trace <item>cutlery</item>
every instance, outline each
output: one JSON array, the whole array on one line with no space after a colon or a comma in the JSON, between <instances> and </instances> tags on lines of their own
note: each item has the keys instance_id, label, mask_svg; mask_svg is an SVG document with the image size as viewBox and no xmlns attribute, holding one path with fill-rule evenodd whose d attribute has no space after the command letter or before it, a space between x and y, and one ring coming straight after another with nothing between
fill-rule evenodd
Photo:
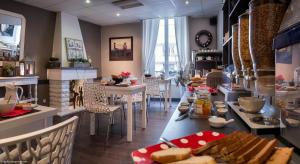
<instances>
[{"instance_id":1,"label":"cutlery","mask_svg":"<svg viewBox=\"0 0 300 164\"><path fill-rule=\"evenodd\" d=\"M188 114L189 116L188 112L187 112L183 114L178 117L175 121L180 121L186 118L187 118Z\"/></svg>"},{"instance_id":2,"label":"cutlery","mask_svg":"<svg viewBox=\"0 0 300 164\"><path fill-rule=\"evenodd\" d=\"M161 141L168 145L169 147L173 147L175 148L179 147L177 146L168 140L168 139L161 137L160 140Z\"/></svg>"}]
</instances>

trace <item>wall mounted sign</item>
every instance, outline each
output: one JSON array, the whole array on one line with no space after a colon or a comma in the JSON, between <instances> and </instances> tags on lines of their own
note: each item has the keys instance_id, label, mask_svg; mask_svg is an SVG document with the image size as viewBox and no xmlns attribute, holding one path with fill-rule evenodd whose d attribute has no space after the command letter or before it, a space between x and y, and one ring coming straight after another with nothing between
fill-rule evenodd
<instances>
[{"instance_id":1,"label":"wall mounted sign","mask_svg":"<svg viewBox=\"0 0 300 164\"><path fill-rule=\"evenodd\" d=\"M206 48L212 43L213 37L211 33L209 31L205 30L201 30L201 31L197 33L195 37L195 41L198 46L202 48Z\"/></svg>"},{"instance_id":2,"label":"wall mounted sign","mask_svg":"<svg viewBox=\"0 0 300 164\"><path fill-rule=\"evenodd\" d=\"M132 61L133 59L133 37L131 36L129 37L117 37L109 38L109 60L112 61Z\"/></svg>"},{"instance_id":3,"label":"wall mounted sign","mask_svg":"<svg viewBox=\"0 0 300 164\"><path fill-rule=\"evenodd\" d=\"M83 47L83 42L80 40L68 38L65 38L66 47L67 57L68 60L77 59L82 59L84 58Z\"/></svg>"}]
</instances>

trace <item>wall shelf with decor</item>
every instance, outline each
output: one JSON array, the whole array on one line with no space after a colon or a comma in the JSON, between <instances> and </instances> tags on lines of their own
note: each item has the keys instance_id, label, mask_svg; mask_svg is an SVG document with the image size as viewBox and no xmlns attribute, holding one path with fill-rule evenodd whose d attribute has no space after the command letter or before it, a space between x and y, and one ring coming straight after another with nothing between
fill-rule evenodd
<instances>
[{"instance_id":1,"label":"wall shelf with decor","mask_svg":"<svg viewBox=\"0 0 300 164\"><path fill-rule=\"evenodd\" d=\"M38 78L40 77L36 76L17 76L13 77L0 77L0 87L4 87L8 85L23 86L29 86L29 91L28 96L30 97L22 98L21 98L20 102L24 103L27 102L35 102L36 105L37 103L37 92ZM32 93L32 86L34 86L34 92L32 95L31 91Z\"/></svg>"},{"instance_id":2,"label":"wall shelf with decor","mask_svg":"<svg viewBox=\"0 0 300 164\"><path fill-rule=\"evenodd\" d=\"M223 19L224 30L223 37L225 38L223 44L223 63L224 65L228 65L233 64L232 59L232 55L231 57L232 52L231 48L232 36L231 26L237 23L238 23L238 18L241 14L245 13L248 8L249 8L248 5L250 1L251 0L225 0L224 3L223 7L224 21Z\"/></svg>"}]
</instances>

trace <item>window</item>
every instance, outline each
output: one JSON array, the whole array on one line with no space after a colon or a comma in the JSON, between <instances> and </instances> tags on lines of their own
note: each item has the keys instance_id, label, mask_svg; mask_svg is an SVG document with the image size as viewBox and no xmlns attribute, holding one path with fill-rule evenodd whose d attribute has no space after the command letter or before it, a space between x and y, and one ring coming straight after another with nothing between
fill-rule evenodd
<instances>
[{"instance_id":1,"label":"window","mask_svg":"<svg viewBox=\"0 0 300 164\"><path fill-rule=\"evenodd\" d=\"M176 41L175 30L175 26L174 19L169 19L165 18L167 19L161 19L160 22L158 36L155 51L155 74L158 75L165 71L165 76L171 76L176 74L178 70L178 57Z\"/></svg>"}]
</instances>

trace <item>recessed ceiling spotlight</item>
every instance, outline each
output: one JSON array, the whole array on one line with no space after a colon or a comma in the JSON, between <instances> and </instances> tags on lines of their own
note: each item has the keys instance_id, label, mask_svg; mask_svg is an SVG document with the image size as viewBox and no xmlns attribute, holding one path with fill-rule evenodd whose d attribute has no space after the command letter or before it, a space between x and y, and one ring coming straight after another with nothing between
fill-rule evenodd
<instances>
[{"instance_id":1,"label":"recessed ceiling spotlight","mask_svg":"<svg viewBox=\"0 0 300 164\"><path fill-rule=\"evenodd\" d=\"M85 3L90 4L91 2L91 0L85 0Z\"/></svg>"},{"instance_id":2,"label":"recessed ceiling spotlight","mask_svg":"<svg viewBox=\"0 0 300 164\"><path fill-rule=\"evenodd\" d=\"M118 13L115 15L119 17L120 15L120 13Z\"/></svg>"},{"instance_id":3,"label":"recessed ceiling spotlight","mask_svg":"<svg viewBox=\"0 0 300 164\"><path fill-rule=\"evenodd\" d=\"M189 4L189 0L186 0L185 3L187 6Z\"/></svg>"}]
</instances>

